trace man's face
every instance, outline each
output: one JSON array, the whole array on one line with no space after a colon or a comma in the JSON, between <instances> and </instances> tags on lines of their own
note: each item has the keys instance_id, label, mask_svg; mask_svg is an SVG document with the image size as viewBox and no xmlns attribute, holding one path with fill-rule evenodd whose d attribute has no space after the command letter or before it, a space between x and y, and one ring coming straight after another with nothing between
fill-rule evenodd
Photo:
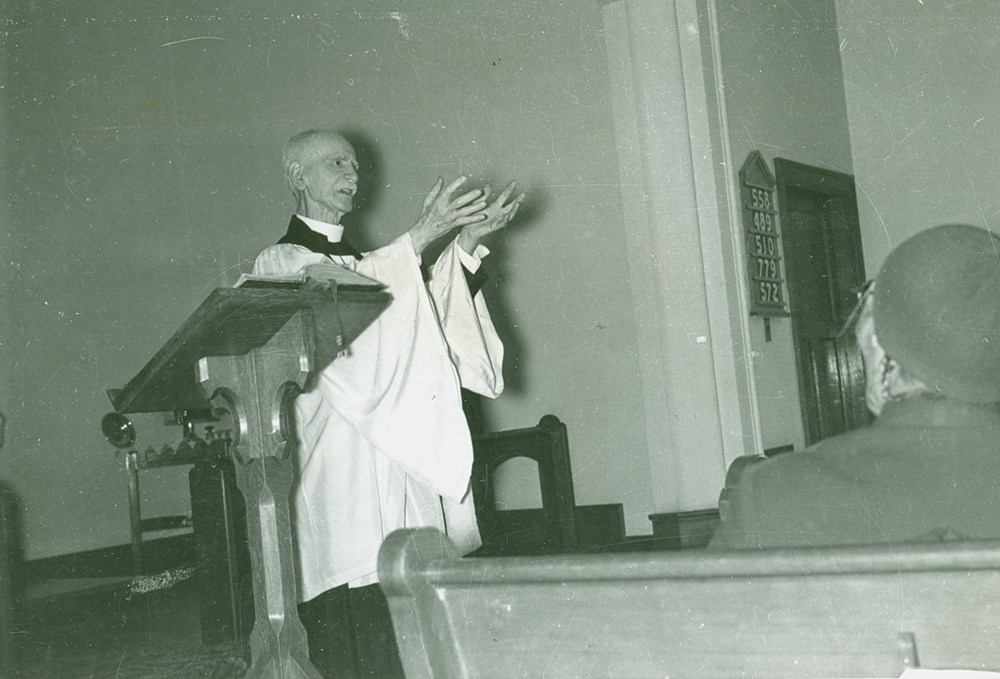
<instances>
[{"instance_id":1,"label":"man's face","mask_svg":"<svg viewBox=\"0 0 1000 679\"><path fill-rule=\"evenodd\" d=\"M338 224L340 216L353 210L353 197L357 191L358 165L353 148L344 138L333 135L326 135L315 139L292 170L295 186L304 194L308 216Z\"/></svg>"}]
</instances>

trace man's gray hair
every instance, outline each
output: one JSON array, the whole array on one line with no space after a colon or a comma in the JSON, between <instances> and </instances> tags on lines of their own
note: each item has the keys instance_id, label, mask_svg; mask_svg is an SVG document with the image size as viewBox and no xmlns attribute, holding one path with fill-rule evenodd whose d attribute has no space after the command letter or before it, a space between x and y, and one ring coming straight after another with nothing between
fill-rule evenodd
<instances>
[{"instance_id":1,"label":"man's gray hair","mask_svg":"<svg viewBox=\"0 0 1000 679\"><path fill-rule=\"evenodd\" d=\"M343 135L334 129L318 128L314 128L297 133L289 138L284 145L282 153L282 167L286 177L290 181L289 172L291 164L296 161L301 161L303 155L316 139L330 136L343 138Z\"/></svg>"}]
</instances>

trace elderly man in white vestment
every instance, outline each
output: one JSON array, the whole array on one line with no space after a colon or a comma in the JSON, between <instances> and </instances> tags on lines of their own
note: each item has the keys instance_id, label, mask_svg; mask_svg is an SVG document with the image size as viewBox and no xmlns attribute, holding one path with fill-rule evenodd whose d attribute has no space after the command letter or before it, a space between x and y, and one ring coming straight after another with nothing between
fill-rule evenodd
<instances>
[{"instance_id":1,"label":"elderly man in white vestment","mask_svg":"<svg viewBox=\"0 0 1000 679\"><path fill-rule=\"evenodd\" d=\"M295 406L299 440L298 477L293 500L300 597L312 658L322 672L339 676L402 676L387 608L377 585L376 561L380 544L389 533L401 527L432 526L445 531L466 553L479 547L480 541L469 483L472 459L471 436L462 410L461 387L494 398L504 389L501 371L503 349L479 289L482 284L481 259L489 253L481 240L506 225L520 206L524 194L512 198L513 182L494 198L488 188L463 190L464 176L446 185L440 178L424 200L420 216L410 228L388 245L363 255L345 241L340 219L352 209L358 182L358 164L353 147L341 134L330 130L308 130L287 141L282 162L297 205L286 234L255 259L255 275L301 274L323 282L330 267L343 267L385 284L393 300L373 325L319 375L311 389L298 397ZM424 275L421 257L429 245L457 231L457 235Z\"/></svg>"}]
</instances>

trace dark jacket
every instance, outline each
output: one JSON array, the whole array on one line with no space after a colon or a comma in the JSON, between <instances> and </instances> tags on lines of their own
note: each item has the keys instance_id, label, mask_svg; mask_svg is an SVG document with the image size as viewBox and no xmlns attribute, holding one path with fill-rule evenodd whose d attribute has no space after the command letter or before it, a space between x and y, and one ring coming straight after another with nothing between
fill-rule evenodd
<instances>
[{"instance_id":1,"label":"dark jacket","mask_svg":"<svg viewBox=\"0 0 1000 679\"><path fill-rule=\"evenodd\" d=\"M727 490L719 507L723 518L710 546L717 548L756 548L819 545L856 545L952 538L1000 538L1000 409L995 405L979 407L941 399L917 398L888 404L872 426L827 439L803 451L746 464L735 487Z\"/></svg>"}]
</instances>

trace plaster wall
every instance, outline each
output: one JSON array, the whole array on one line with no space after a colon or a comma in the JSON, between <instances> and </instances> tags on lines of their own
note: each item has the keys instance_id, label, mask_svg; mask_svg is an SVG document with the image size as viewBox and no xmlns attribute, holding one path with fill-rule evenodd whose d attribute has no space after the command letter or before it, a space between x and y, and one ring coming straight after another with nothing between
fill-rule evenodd
<instances>
[{"instance_id":1,"label":"plaster wall","mask_svg":"<svg viewBox=\"0 0 1000 679\"><path fill-rule=\"evenodd\" d=\"M633 415L639 410L635 345L636 315L622 270L625 265L599 7L585 2L426 2L399 8L382 3L184 2L155 5L112 0L95 4L39 0L9 3L3 9L6 170L2 298L7 308L2 403L8 435L0 455L0 478L12 486L23 507L28 559L128 542L124 465L99 434L99 418L111 408L104 389L120 386L140 368L214 287L231 285L260 249L280 237L292 208L280 170L280 145L293 132L315 126L336 126L351 132L363 167L359 207L344 222L361 246L387 243L416 220L422 198L438 176L469 175L476 184L517 179L529 196L514 225L492 243L487 294L508 349L506 393L485 412L492 429L523 427L552 412L569 425L577 496L580 503L623 502L631 533L649 533L650 491L646 451ZM144 511L148 515L184 512L187 492L184 468L143 476ZM177 442L180 432L152 416L139 422L140 447Z\"/></svg>"}]
</instances>

